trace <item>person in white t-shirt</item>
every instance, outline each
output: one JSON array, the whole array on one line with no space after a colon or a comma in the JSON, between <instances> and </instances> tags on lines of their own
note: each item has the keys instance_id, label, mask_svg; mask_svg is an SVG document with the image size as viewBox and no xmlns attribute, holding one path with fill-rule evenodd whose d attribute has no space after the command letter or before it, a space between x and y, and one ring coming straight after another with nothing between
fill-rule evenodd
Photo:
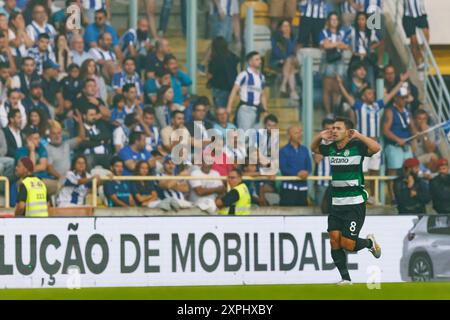
<instances>
[{"instance_id":1,"label":"person in white t-shirt","mask_svg":"<svg viewBox=\"0 0 450 320\"><path fill-rule=\"evenodd\" d=\"M190 196L190 201L194 203L194 205L201 209L201 210L211 214L215 213L217 209L215 202L217 196L227 191L224 184L220 179L216 180L190 180L191 191ZM220 178L220 173L212 169L212 165L205 163L203 163L199 169L195 169L191 174L191 176L196 177L215 177Z\"/></svg>"}]
</instances>

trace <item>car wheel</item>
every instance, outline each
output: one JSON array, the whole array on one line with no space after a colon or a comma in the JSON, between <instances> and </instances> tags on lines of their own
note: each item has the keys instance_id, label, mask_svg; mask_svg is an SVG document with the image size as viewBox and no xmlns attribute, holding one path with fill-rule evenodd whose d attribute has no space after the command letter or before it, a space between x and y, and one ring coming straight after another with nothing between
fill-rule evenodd
<instances>
[{"instance_id":1,"label":"car wheel","mask_svg":"<svg viewBox=\"0 0 450 320\"><path fill-rule=\"evenodd\" d=\"M426 282L431 281L433 277L433 273L432 264L428 255L424 254L417 254L411 258L410 263L410 275L413 282Z\"/></svg>"}]
</instances>

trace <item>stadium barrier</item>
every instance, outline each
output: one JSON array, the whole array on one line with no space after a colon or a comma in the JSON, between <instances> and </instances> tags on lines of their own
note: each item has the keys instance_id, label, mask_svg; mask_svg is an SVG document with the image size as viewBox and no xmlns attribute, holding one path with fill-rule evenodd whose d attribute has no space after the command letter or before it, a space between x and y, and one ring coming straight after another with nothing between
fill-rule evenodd
<instances>
[{"instance_id":1,"label":"stadium barrier","mask_svg":"<svg viewBox=\"0 0 450 320\"><path fill-rule=\"evenodd\" d=\"M183 180L227 180L227 176L217 177L205 177L183 176L144 176L146 177L138 176L112 176L114 177L105 176L100 179L106 181L140 181ZM374 193L375 205L380 205L380 181L385 181L394 180L397 176L365 176L364 179L368 181L374 181ZM274 176L276 177L264 176L253 177L247 176L243 176L243 181L301 181L305 179L295 176ZM96 208L98 194L97 190L98 184L96 179L94 179L92 185L92 205ZM331 176L310 176L305 180L310 181L314 181L331 180Z\"/></svg>"},{"instance_id":2,"label":"stadium barrier","mask_svg":"<svg viewBox=\"0 0 450 320\"><path fill-rule=\"evenodd\" d=\"M5 208L9 208L10 200L10 183L8 178L3 176L0 176L0 182L4 183L4 187L5 191L4 190L5 196Z\"/></svg>"},{"instance_id":3,"label":"stadium barrier","mask_svg":"<svg viewBox=\"0 0 450 320\"><path fill-rule=\"evenodd\" d=\"M157 181L166 180L226 180L228 177L204 177L182 176L148 176L144 177L140 176L103 176L100 180L106 181L110 180L117 181L152 181L159 180ZM374 181L374 205L380 205L380 182L392 180L396 178L396 176L365 176L364 180L370 181ZM269 176L260 176L256 177L244 176L243 181L301 181L302 179L296 176L277 176L273 178ZM9 208L10 198L10 183L7 177L0 176L0 182L5 183L5 208ZM94 179L92 185L92 206L97 208L98 186L97 179ZM331 180L331 176L310 176L306 179L309 181ZM85 214L81 215L90 215L89 213ZM66 215L63 211L62 215Z\"/></svg>"},{"instance_id":4,"label":"stadium barrier","mask_svg":"<svg viewBox=\"0 0 450 320\"><path fill-rule=\"evenodd\" d=\"M0 219L0 288L58 288L210 285L241 285L331 283L340 280L331 258L326 216L270 216L264 217L242 216L222 216L188 217L118 217L31 219ZM408 273L415 253L410 231L418 220L416 216L367 216L361 235L374 232L383 250L381 259L375 259L368 251L348 254L348 265L353 281L359 283L400 282L409 280ZM434 268L445 268L443 259L440 266L434 261ZM433 216L426 216L421 224L430 225L427 220ZM449 217L435 216L442 220Z\"/></svg>"}]
</instances>

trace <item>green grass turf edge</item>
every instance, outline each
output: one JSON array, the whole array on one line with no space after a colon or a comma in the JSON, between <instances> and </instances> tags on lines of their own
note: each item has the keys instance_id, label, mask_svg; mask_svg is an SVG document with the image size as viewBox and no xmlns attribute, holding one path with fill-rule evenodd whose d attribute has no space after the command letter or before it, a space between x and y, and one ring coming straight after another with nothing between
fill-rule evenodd
<instances>
[{"instance_id":1,"label":"green grass turf edge","mask_svg":"<svg viewBox=\"0 0 450 320\"><path fill-rule=\"evenodd\" d=\"M88 300L97 299L115 300L120 299L145 300L149 299L162 300L309 300L324 299L328 300L335 299L343 300L350 299L372 300L387 299L414 300L415 299L450 300L450 282L433 282L429 283L381 283L381 289L368 289L366 284L353 284L352 286L340 287L334 284L277 285L252 285L230 286L187 286L165 287L130 287L67 289L0 289L0 300L9 299L13 300L46 299L56 300L63 299L84 299Z\"/></svg>"}]
</instances>

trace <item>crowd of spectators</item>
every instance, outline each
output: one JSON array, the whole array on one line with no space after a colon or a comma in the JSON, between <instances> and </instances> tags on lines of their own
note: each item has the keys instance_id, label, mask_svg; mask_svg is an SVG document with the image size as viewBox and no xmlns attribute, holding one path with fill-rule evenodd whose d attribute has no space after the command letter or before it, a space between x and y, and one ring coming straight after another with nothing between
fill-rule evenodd
<instances>
[{"instance_id":1,"label":"crowd of spectators","mask_svg":"<svg viewBox=\"0 0 450 320\"><path fill-rule=\"evenodd\" d=\"M145 0L147 15L138 19L137 28L119 33L111 23L110 1L65 0L65 7L78 6L81 13L80 28L68 26L69 14L65 9L55 10L51 0L5 1L0 13L0 174L11 179L11 206L15 200L17 181L13 169L21 157L29 157L34 163L34 174L44 181L56 207L84 206L94 178L99 180L105 205L112 207L138 206L174 210L195 206L210 214L216 212L215 198L228 190L223 181L210 178L225 176L234 168L240 167L246 176L258 177L265 174L266 166L249 162L249 151L238 146L238 129L269 129L258 131L256 143L271 140L271 130L280 129L277 117L273 114L265 88L268 84L262 66L267 63L280 77L279 92L293 101L299 101L299 66L296 53L303 48L316 47L323 51L320 73L322 80L322 103L325 113L323 128L331 128L334 116L343 114L351 118L361 133L379 141L384 136L386 145L383 151L389 175L401 175L401 179L390 184L391 195L405 211L411 210L399 204L413 197L421 204L429 201L428 185L417 179L432 180L431 188L448 188L448 164L439 156L437 132L428 133L408 142L410 137L429 128L432 120L418 98L417 88L392 65L383 65L384 44L382 31L369 30L366 26L374 4L381 6L381 1L345 0L273 0L269 2L272 38L269 62L256 51L242 56L240 0L205 0L209 8L211 45L198 69L206 74L212 98L189 95L192 80L172 52L170 40L165 37L173 1L163 0L158 29L155 22L156 0ZM309 147L302 144L303 126L296 124L288 127L288 143L279 147L279 171L269 175L297 176L304 180L310 175L329 176L328 160L310 153ZM271 181L246 181L254 203L260 205L305 206L310 204L307 181ZM176 129L192 136L200 131L202 148L212 143L209 128L223 136L231 132L220 154L225 163L195 164L189 160L176 165L170 153L181 142L170 139ZM204 180L118 181L100 181L101 175L128 176L181 176L208 177ZM378 153L365 162L364 170L372 175L379 175L382 155ZM315 203L322 206L328 186L327 180L316 184ZM386 90L383 99L376 100L374 87L376 77L384 77ZM186 1L181 0L181 17L184 34L186 30ZM435 210L449 211L448 200L433 198L437 203L444 201L448 205L435 204ZM296 29L292 23L298 9L302 14L300 25ZM345 62L345 51L350 53L350 63ZM422 22L418 27L428 29Z\"/></svg>"}]
</instances>

